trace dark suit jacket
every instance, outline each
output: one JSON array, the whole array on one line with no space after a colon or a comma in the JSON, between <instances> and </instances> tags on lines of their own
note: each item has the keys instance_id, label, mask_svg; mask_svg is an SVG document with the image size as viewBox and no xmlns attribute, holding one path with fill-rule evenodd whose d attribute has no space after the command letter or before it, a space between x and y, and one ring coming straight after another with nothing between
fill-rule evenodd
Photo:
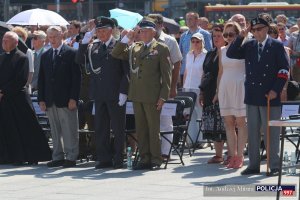
<instances>
[{"instance_id":1,"label":"dark suit jacket","mask_svg":"<svg viewBox=\"0 0 300 200\"><path fill-rule=\"evenodd\" d=\"M75 63L76 50L64 44L63 45L59 53L56 57L55 62L53 59L53 50L52 48L42 54L38 82L38 102L45 101L47 106L48 108L54 104L58 107L67 107L70 99L78 101L79 97L81 80L81 73L79 65Z\"/></svg>"},{"instance_id":2,"label":"dark suit jacket","mask_svg":"<svg viewBox=\"0 0 300 200\"><path fill-rule=\"evenodd\" d=\"M129 65L128 61L117 59L111 56L111 52L114 47L116 43L116 39L112 39L108 47L104 48L102 43L100 41L92 43L91 56L92 64L95 69L101 67L101 71L99 74L95 74L91 69L90 92L90 98L95 100L112 101L119 101L119 93L128 94L129 80ZM87 52L88 44L80 44L77 54L76 59L79 64L85 64L85 55L87 59L88 57Z\"/></svg>"},{"instance_id":3,"label":"dark suit jacket","mask_svg":"<svg viewBox=\"0 0 300 200\"><path fill-rule=\"evenodd\" d=\"M284 85L287 80L288 76L288 68L289 64L286 52L281 42L277 40L273 39L269 37L266 42L260 59L258 61L258 44L257 40L250 40L242 44L244 38L238 37L230 46L227 52L227 56L231 58L240 59L245 59L246 70L245 91L245 104L260 106L267 106L267 99L265 96L271 89L277 93L277 97L270 102L271 106L280 106L280 94Z\"/></svg>"}]
</instances>

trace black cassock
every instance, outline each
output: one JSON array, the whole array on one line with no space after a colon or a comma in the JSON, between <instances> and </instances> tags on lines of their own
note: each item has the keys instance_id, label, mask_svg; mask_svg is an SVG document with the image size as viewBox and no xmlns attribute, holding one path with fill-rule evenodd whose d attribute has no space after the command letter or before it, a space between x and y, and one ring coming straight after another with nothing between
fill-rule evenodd
<instances>
[{"instance_id":1,"label":"black cassock","mask_svg":"<svg viewBox=\"0 0 300 200\"><path fill-rule=\"evenodd\" d=\"M0 89L4 95L0 101L0 163L12 163L29 162L46 161L51 160L51 152L46 137L41 128L38 122L34 112L28 100L28 95L23 88L26 84L29 70L27 57L20 51L15 49L8 54L4 54L0 55Z\"/></svg>"}]
</instances>

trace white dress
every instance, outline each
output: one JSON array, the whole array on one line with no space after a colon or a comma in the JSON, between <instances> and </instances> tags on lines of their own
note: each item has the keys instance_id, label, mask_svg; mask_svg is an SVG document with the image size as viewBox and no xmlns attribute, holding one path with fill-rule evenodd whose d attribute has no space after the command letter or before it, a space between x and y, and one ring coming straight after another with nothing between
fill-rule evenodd
<instances>
[{"instance_id":1,"label":"white dress","mask_svg":"<svg viewBox=\"0 0 300 200\"><path fill-rule=\"evenodd\" d=\"M219 86L218 96L221 116L228 116L232 115L238 117L246 116L246 106L244 103L245 89L244 85L245 77L245 60L231 59L226 56L227 47L221 47L221 61L223 68L223 73L220 81Z\"/></svg>"}]
</instances>

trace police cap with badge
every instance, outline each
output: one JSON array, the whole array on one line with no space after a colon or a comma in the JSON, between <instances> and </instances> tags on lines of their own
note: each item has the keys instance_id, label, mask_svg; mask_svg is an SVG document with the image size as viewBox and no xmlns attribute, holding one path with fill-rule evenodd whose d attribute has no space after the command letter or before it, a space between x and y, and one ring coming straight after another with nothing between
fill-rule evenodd
<instances>
[{"instance_id":1,"label":"police cap with badge","mask_svg":"<svg viewBox=\"0 0 300 200\"><path fill-rule=\"evenodd\" d=\"M267 16L259 16L255 18L250 21L251 27L255 26L256 25L262 24L263 25L268 26L270 25L270 21Z\"/></svg>"}]
</instances>

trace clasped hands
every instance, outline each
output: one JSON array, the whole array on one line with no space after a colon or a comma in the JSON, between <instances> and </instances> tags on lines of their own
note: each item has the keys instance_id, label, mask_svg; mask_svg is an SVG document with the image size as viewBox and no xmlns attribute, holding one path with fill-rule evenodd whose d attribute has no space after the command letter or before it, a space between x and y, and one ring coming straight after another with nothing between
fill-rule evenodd
<instances>
[{"instance_id":1,"label":"clasped hands","mask_svg":"<svg viewBox=\"0 0 300 200\"><path fill-rule=\"evenodd\" d=\"M71 99L70 99L68 103L68 109L72 111L73 110L77 109L77 102L75 100ZM39 104L41 111L45 112L47 110L46 103L44 101L40 101L42 102L39 102Z\"/></svg>"}]
</instances>

